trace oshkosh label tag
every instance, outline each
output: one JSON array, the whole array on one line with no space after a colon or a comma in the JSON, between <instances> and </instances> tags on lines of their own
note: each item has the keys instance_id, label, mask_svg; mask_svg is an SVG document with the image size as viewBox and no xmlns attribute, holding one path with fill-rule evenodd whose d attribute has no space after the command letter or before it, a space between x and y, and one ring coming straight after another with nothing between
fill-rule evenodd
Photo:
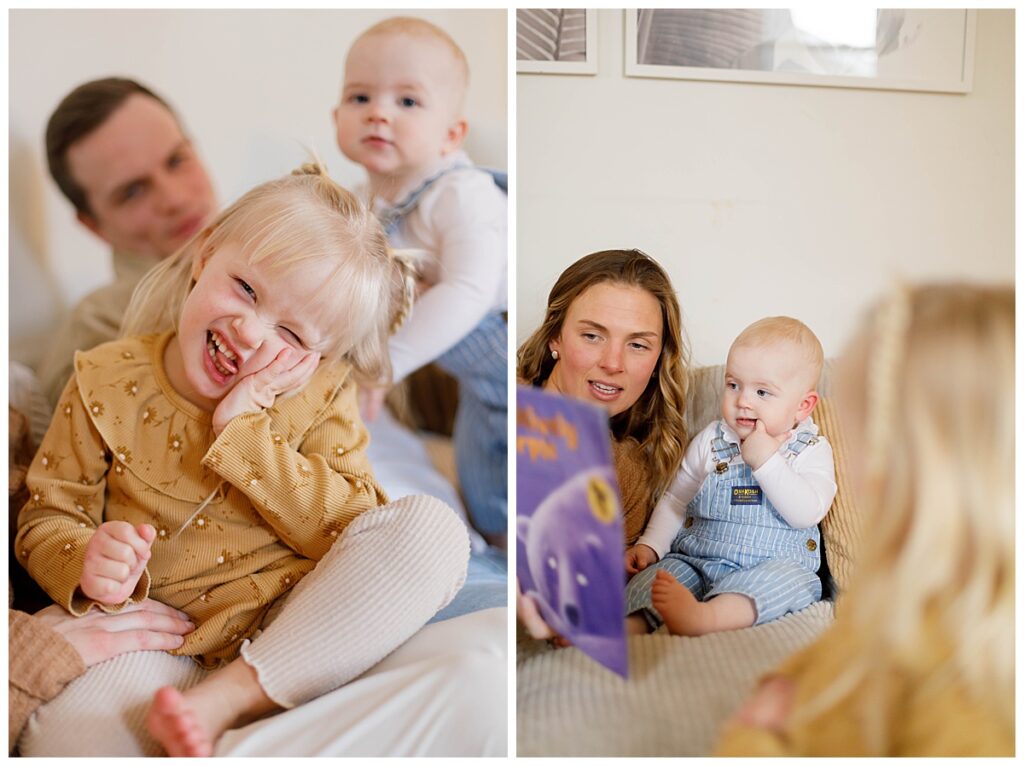
<instances>
[{"instance_id":1,"label":"oshkosh label tag","mask_svg":"<svg viewBox=\"0 0 1024 766\"><path fill-rule=\"evenodd\" d=\"M760 505L762 502L762 491L760 487L756 486L738 486L731 489L731 505Z\"/></svg>"}]
</instances>

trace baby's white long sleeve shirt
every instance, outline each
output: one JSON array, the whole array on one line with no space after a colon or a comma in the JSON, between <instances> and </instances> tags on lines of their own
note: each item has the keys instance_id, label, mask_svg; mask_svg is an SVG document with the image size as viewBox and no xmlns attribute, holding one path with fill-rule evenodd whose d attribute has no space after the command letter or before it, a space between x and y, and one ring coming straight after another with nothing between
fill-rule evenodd
<instances>
[{"instance_id":1,"label":"baby's white long sleeve shirt","mask_svg":"<svg viewBox=\"0 0 1024 766\"><path fill-rule=\"evenodd\" d=\"M798 454L789 453L785 444L753 473L765 496L789 525L794 528L807 528L815 525L826 515L836 493L833 451L826 438L819 436L817 442L808 446ZM713 421L691 441L677 476L656 506L646 527L638 542L649 546L662 558L670 549L683 521L688 505L698 493L708 475L716 466L711 444L721 423L725 441L740 445L739 436L723 421ZM809 431L818 434L817 424L809 417L799 423L794 432ZM742 462L742 456L737 454L729 463Z\"/></svg>"},{"instance_id":2,"label":"baby's white long sleeve shirt","mask_svg":"<svg viewBox=\"0 0 1024 766\"><path fill-rule=\"evenodd\" d=\"M424 282L429 286L416 302L410 317L393 337L389 345L395 382L440 356L471 332L490 310L505 310L507 303L507 197L488 173L470 166L451 170L440 177L424 192L415 208L404 217L390 241L392 248L421 251ZM411 181L393 197L398 202L429 178L451 166L471 164L465 153L460 151L446 157L438 164ZM374 209L378 212L387 205L376 199Z\"/></svg>"}]
</instances>

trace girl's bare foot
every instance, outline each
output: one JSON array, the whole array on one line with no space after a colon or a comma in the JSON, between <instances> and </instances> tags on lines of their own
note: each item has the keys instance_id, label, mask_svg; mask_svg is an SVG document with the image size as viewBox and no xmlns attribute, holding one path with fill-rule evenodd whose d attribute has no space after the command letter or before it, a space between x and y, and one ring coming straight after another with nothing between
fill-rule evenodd
<instances>
[{"instance_id":1,"label":"girl's bare foot","mask_svg":"<svg viewBox=\"0 0 1024 766\"><path fill-rule=\"evenodd\" d=\"M708 611L708 605L699 602L690 590L676 580L666 570L658 570L651 587L652 604L659 614L672 635L697 636L713 630L713 615Z\"/></svg>"},{"instance_id":2,"label":"girl's bare foot","mask_svg":"<svg viewBox=\"0 0 1024 766\"><path fill-rule=\"evenodd\" d=\"M174 687L162 687L156 694L146 717L146 729L164 748L169 756L207 757L212 755L213 741L182 693Z\"/></svg>"},{"instance_id":3,"label":"girl's bare foot","mask_svg":"<svg viewBox=\"0 0 1024 766\"><path fill-rule=\"evenodd\" d=\"M225 731L248 723L280 708L265 693L259 685L255 671L240 658L207 677L197 685L183 692L171 687L164 687L157 692L146 718L146 728L171 756L211 756L217 741Z\"/></svg>"}]
</instances>

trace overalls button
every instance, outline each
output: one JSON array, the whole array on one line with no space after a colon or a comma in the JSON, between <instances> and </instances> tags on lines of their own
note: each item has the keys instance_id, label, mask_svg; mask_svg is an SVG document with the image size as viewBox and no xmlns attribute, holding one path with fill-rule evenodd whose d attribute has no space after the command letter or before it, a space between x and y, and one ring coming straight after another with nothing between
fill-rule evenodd
<instances>
[{"instance_id":1,"label":"overalls button","mask_svg":"<svg viewBox=\"0 0 1024 766\"><path fill-rule=\"evenodd\" d=\"M692 527L693 523L693 518L691 517L687 517L684 523L684 528L688 528Z\"/></svg>"},{"instance_id":2,"label":"overalls button","mask_svg":"<svg viewBox=\"0 0 1024 766\"><path fill-rule=\"evenodd\" d=\"M815 551L817 547L817 543L812 539L808 539L806 543L807 549L811 551Z\"/></svg>"},{"instance_id":3,"label":"overalls button","mask_svg":"<svg viewBox=\"0 0 1024 766\"><path fill-rule=\"evenodd\" d=\"M721 462L716 465L715 469L716 473L721 474L725 473L728 469L728 464L724 462Z\"/></svg>"}]
</instances>

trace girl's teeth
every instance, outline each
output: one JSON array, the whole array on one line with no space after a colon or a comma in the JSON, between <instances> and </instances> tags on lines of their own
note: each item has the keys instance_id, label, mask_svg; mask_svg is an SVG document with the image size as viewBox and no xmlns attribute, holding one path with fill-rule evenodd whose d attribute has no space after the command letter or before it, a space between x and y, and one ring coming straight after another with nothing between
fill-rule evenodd
<instances>
[{"instance_id":1,"label":"girl's teeth","mask_svg":"<svg viewBox=\"0 0 1024 766\"><path fill-rule=\"evenodd\" d=\"M228 358L234 361L236 359L236 355L225 345L222 338L215 333L211 332L211 338L218 349Z\"/></svg>"},{"instance_id":2,"label":"girl's teeth","mask_svg":"<svg viewBox=\"0 0 1024 766\"><path fill-rule=\"evenodd\" d=\"M207 350L215 367L222 375L229 376L233 375L234 371L226 368L217 360L217 350L220 350L224 357L232 361L236 359L235 355L225 348L222 341L218 335L211 331L207 346Z\"/></svg>"},{"instance_id":3,"label":"girl's teeth","mask_svg":"<svg viewBox=\"0 0 1024 766\"><path fill-rule=\"evenodd\" d=\"M611 394L618 390L617 388L607 386L597 383L593 383L594 387L601 391L601 392Z\"/></svg>"}]
</instances>

